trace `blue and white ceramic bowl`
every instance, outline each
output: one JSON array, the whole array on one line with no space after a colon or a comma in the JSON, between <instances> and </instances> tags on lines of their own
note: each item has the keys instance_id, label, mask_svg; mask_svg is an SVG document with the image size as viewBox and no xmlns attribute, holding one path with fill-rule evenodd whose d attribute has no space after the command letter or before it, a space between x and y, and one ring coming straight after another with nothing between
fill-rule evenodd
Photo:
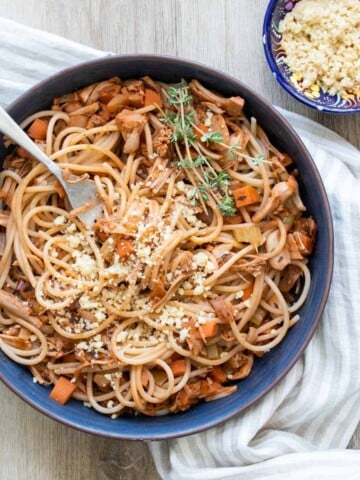
<instances>
[{"instance_id":1,"label":"blue and white ceramic bowl","mask_svg":"<svg viewBox=\"0 0 360 480\"><path fill-rule=\"evenodd\" d=\"M296 99L308 106L321 111L340 114L346 114L360 112L360 89L355 94L351 93L331 95L321 90L316 84L303 91L299 82L301 79L295 74L291 72L285 61L285 53L281 45L282 36L279 30L279 25L287 13L291 11L300 0L270 0L265 15L263 27L263 42L267 61L274 76L281 86Z\"/></svg>"}]
</instances>

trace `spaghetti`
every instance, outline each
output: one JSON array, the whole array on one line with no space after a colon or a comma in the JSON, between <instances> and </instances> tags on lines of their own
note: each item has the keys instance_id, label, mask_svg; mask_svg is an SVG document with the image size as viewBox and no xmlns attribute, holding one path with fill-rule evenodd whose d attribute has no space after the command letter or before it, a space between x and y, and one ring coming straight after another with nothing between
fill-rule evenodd
<instances>
[{"instance_id":1,"label":"spaghetti","mask_svg":"<svg viewBox=\"0 0 360 480\"><path fill-rule=\"evenodd\" d=\"M63 191L51 173L17 146L6 159L0 176L2 209L0 217L0 349L14 361L29 367L37 383L54 386L50 396L64 404L72 397L111 417L137 412L155 416L185 410L201 400L210 401L231 394L238 387L231 382L248 376L255 357L263 355L282 341L290 327L300 319L297 311L305 301L311 281L306 261L313 248L316 226L311 217L306 219L291 159L272 145L254 118L249 121L244 114L242 97L223 98L194 80L169 86L146 77L136 80L110 79L56 99L51 109L34 114L21 125L41 148L62 167L64 174L84 175L94 180L105 210L92 229L87 229L70 209Z\"/></svg>"}]
</instances>

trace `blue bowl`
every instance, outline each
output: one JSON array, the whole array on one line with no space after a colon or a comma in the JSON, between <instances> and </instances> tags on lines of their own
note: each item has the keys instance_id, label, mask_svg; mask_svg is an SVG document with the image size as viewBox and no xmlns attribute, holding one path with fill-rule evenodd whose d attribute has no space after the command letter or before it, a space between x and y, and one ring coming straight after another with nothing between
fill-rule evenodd
<instances>
[{"instance_id":1,"label":"blue bowl","mask_svg":"<svg viewBox=\"0 0 360 480\"><path fill-rule=\"evenodd\" d=\"M288 12L290 12L299 0L270 0L266 12L263 25L263 42L266 58L269 66L274 76L281 86L296 99L306 105L319 111L340 114L347 114L360 112L360 94L356 95L352 94L342 94L330 95L320 89L320 91L312 91L310 88L303 91L296 78L285 62L285 53L281 46L282 35L279 30L279 24Z\"/></svg>"},{"instance_id":2,"label":"blue bowl","mask_svg":"<svg viewBox=\"0 0 360 480\"><path fill-rule=\"evenodd\" d=\"M246 114L256 117L269 136L270 140L281 150L289 153L299 171L299 181L302 198L308 207L308 214L313 216L318 226L318 239L309 265L312 273L312 283L308 298L300 311L301 319L289 332L281 344L263 357L256 360L251 374L245 379L238 382L238 391L232 395L212 402L199 404L186 412L161 417L133 416L124 416L114 420L85 407L80 401L71 400L65 407L49 399L50 388L33 383L32 375L27 369L13 362L0 352L0 379L14 392L31 405L50 417L64 424L86 432L120 439L149 440L171 438L195 433L213 426L243 411L267 393L289 370L301 355L312 336L321 317L329 291L333 265L333 233L330 209L324 187L314 162L300 139L284 118L264 99L236 79L219 71L191 61L169 57L150 55L125 55L102 58L67 69L40 83L28 91L7 109L16 121L20 122L33 112L50 107L54 98L92 83L117 75L125 79L148 75L165 82L176 82L183 78L188 80L195 78L204 83L207 87L218 91L227 96L240 95L246 99ZM7 154L0 136L0 161Z\"/></svg>"}]
</instances>

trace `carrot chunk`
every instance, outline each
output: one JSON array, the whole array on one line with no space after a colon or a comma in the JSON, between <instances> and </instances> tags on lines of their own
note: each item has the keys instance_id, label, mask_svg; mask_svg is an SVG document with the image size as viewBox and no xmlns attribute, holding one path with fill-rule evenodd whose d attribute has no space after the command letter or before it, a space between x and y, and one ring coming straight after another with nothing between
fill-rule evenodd
<instances>
[{"instance_id":1,"label":"carrot chunk","mask_svg":"<svg viewBox=\"0 0 360 480\"><path fill-rule=\"evenodd\" d=\"M246 185L246 186L241 187L233 191L233 195L235 202L237 208L239 208L254 204L260 202L261 198L259 194L255 188L251 186Z\"/></svg>"},{"instance_id":2,"label":"carrot chunk","mask_svg":"<svg viewBox=\"0 0 360 480\"><path fill-rule=\"evenodd\" d=\"M46 138L48 123L43 120L39 118L36 118L29 128L27 132L29 136L35 140L45 140Z\"/></svg>"},{"instance_id":3,"label":"carrot chunk","mask_svg":"<svg viewBox=\"0 0 360 480\"><path fill-rule=\"evenodd\" d=\"M220 383L224 383L227 379L227 376L225 372L221 366L214 366L210 374L211 378L215 381Z\"/></svg>"},{"instance_id":4,"label":"carrot chunk","mask_svg":"<svg viewBox=\"0 0 360 480\"><path fill-rule=\"evenodd\" d=\"M204 324L199 327L200 335L204 338L213 337L217 334L218 330L218 325L216 321L208 321L208 322Z\"/></svg>"},{"instance_id":5,"label":"carrot chunk","mask_svg":"<svg viewBox=\"0 0 360 480\"><path fill-rule=\"evenodd\" d=\"M116 245L117 251L120 257L121 258L125 258L129 256L134 250L134 248L132 242L129 241L124 239L121 239L117 241Z\"/></svg>"},{"instance_id":6,"label":"carrot chunk","mask_svg":"<svg viewBox=\"0 0 360 480\"><path fill-rule=\"evenodd\" d=\"M58 381L52 390L49 397L63 405L67 403L76 389L77 388L76 384L72 383L65 377L60 377Z\"/></svg>"},{"instance_id":7,"label":"carrot chunk","mask_svg":"<svg viewBox=\"0 0 360 480\"><path fill-rule=\"evenodd\" d=\"M250 283L243 291L243 296L242 294L241 300L244 301L248 299L252 295L254 287L254 283Z\"/></svg>"},{"instance_id":8,"label":"carrot chunk","mask_svg":"<svg viewBox=\"0 0 360 480\"><path fill-rule=\"evenodd\" d=\"M145 106L156 104L160 107L164 106L163 105L163 104L160 94L151 89L145 89Z\"/></svg>"},{"instance_id":9,"label":"carrot chunk","mask_svg":"<svg viewBox=\"0 0 360 480\"><path fill-rule=\"evenodd\" d=\"M170 367L175 377L184 375L186 370L186 363L185 359L174 360L170 365Z\"/></svg>"}]
</instances>

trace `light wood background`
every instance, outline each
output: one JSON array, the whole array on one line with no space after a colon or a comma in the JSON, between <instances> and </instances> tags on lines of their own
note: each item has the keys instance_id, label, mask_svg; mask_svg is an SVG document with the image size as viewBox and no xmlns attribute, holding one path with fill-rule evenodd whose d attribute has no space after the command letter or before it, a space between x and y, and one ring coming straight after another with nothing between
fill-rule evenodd
<instances>
[{"instance_id":1,"label":"light wood background","mask_svg":"<svg viewBox=\"0 0 360 480\"><path fill-rule=\"evenodd\" d=\"M270 73L265 61L262 46L262 21L268 0L25 0L0 0L0 15L68 38L101 49L118 53L160 53L192 58L227 71L248 84L275 104L310 117L334 130L360 148L360 115L338 116L315 112L299 104L280 88ZM0 442L0 480L130 480L141 479L154 480L159 478L153 464L146 445L140 442L127 442L104 439L81 433L60 425L32 409L0 384L1 431ZM360 428L350 444L351 448L360 448Z\"/></svg>"}]
</instances>

